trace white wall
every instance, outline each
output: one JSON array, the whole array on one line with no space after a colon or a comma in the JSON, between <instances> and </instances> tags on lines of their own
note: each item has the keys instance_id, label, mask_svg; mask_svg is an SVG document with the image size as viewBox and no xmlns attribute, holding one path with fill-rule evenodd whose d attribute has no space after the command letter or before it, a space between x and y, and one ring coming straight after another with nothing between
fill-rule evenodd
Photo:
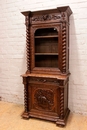
<instances>
[{"instance_id":1,"label":"white wall","mask_svg":"<svg viewBox=\"0 0 87 130\"><path fill-rule=\"evenodd\" d=\"M87 114L87 0L30 0L32 1L26 0L0 0L0 95L2 98L2 100L12 102L19 103L23 104L23 89L22 78L19 76L22 74L26 71L26 57L25 53L26 41L26 29L24 23L25 23L25 19L23 15L19 12L25 11L32 10L30 11L37 10L55 8L59 6L68 5L70 6L73 12L73 13L70 17L70 70L71 74L70 78L69 99L69 108L74 112L83 114Z\"/></svg>"}]
</instances>

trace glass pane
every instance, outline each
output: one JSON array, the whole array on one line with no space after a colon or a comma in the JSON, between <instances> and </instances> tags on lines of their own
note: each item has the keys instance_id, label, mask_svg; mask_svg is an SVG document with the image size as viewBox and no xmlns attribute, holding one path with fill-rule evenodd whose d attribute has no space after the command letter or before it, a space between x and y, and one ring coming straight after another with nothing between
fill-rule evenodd
<instances>
[{"instance_id":1,"label":"glass pane","mask_svg":"<svg viewBox=\"0 0 87 130\"><path fill-rule=\"evenodd\" d=\"M58 33L56 29L54 28L43 28L41 29L37 29L35 33L35 67L51 67L58 68Z\"/></svg>"}]
</instances>

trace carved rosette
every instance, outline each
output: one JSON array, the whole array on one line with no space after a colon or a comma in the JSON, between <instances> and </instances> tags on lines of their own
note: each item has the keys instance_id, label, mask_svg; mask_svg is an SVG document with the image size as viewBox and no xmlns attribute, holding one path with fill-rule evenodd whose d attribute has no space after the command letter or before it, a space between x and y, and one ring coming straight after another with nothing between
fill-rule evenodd
<instances>
[{"instance_id":1,"label":"carved rosette","mask_svg":"<svg viewBox=\"0 0 87 130\"><path fill-rule=\"evenodd\" d=\"M62 87L60 90L60 119L63 119L64 115L64 89Z\"/></svg>"},{"instance_id":2,"label":"carved rosette","mask_svg":"<svg viewBox=\"0 0 87 130\"><path fill-rule=\"evenodd\" d=\"M30 36L29 25L29 16L26 16L25 23L26 21L25 25L26 23L26 47L27 59L27 72L25 73L29 73L28 72L30 73Z\"/></svg>"},{"instance_id":3,"label":"carved rosette","mask_svg":"<svg viewBox=\"0 0 87 130\"><path fill-rule=\"evenodd\" d=\"M66 23L64 21L62 29L62 72L65 73L66 73Z\"/></svg>"}]
</instances>

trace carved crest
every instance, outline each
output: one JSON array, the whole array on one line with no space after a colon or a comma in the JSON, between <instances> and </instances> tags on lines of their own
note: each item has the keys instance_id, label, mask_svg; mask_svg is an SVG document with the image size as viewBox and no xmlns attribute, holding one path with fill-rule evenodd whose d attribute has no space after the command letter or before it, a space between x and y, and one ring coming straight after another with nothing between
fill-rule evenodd
<instances>
[{"instance_id":1,"label":"carved crest","mask_svg":"<svg viewBox=\"0 0 87 130\"><path fill-rule=\"evenodd\" d=\"M52 20L56 20L61 18L61 15L57 15L57 14L54 15L48 14L44 15L38 16L32 18L31 20L32 22L41 21Z\"/></svg>"}]
</instances>

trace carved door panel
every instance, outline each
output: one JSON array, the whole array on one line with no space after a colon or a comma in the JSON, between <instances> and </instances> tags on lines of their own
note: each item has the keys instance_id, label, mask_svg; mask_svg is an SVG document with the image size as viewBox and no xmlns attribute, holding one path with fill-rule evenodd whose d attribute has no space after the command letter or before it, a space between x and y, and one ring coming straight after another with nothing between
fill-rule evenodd
<instances>
[{"instance_id":1,"label":"carved door panel","mask_svg":"<svg viewBox=\"0 0 87 130\"><path fill-rule=\"evenodd\" d=\"M30 99L29 106L29 110L30 112L45 113L47 116L47 114L51 115L49 114L53 115L51 114L58 116L59 114L60 109L59 104L59 90L58 86L54 85L50 85L52 84L48 85L43 83L44 84L30 84L29 87L29 94L30 96L28 97L33 97L28 99Z\"/></svg>"}]
</instances>

